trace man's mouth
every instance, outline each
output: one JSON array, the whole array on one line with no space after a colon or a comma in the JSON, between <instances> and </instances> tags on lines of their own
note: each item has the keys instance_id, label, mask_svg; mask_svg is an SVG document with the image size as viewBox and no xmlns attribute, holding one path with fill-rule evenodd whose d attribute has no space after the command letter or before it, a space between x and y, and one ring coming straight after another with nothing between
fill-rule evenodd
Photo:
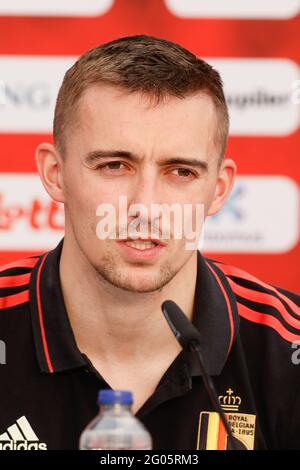
<instances>
[{"instance_id":1,"label":"man's mouth","mask_svg":"<svg viewBox=\"0 0 300 470\"><path fill-rule=\"evenodd\" d=\"M166 246L166 244L162 240L150 239L133 239L127 238L129 239L119 240L117 244L122 251L123 255L128 261L132 262L136 262L155 261Z\"/></svg>"},{"instance_id":2,"label":"man's mouth","mask_svg":"<svg viewBox=\"0 0 300 470\"><path fill-rule=\"evenodd\" d=\"M153 248L159 245L164 246L165 246L165 242L164 244L161 240L145 239L135 239L137 240L131 239L127 239L129 240L123 240L126 245L131 247L142 251Z\"/></svg>"}]
</instances>

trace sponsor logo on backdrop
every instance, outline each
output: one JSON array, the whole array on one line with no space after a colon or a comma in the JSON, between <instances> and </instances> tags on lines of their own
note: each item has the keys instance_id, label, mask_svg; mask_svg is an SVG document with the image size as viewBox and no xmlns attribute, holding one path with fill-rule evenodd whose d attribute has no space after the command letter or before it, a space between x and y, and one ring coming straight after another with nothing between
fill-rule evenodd
<instances>
[{"instance_id":1,"label":"sponsor logo on backdrop","mask_svg":"<svg viewBox=\"0 0 300 470\"><path fill-rule=\"evenodd\" d=\"M112 6L115 0L38 0L10 0L6 2L4 1L0 3L0 15L17 15L44 16L93 16L103 14L107 12Z\"/></svg>"},{"instance_id":2,"label":"sponsor logo on backdrop","mask_svg":"<svg viewBox=\"0 0 300 470\"><path fill-rule=\"evenodd\" d=\"M219 70L224 80L225 92L229 107L231 122L230 131L231 135L287 135L294 131L298 128L300 120L300 107L295 105L296 90L294 84L299 82L299 67L291 60L281 59L206 59ZM76 57L26 57L0 56L0 132L25 133L51 133L54 109L57 94L65 72L75 61Z\"/></svg>"},{"instance_id":3,"label":"sponsor logo on backdrop","mask_svg":"<svg viewBox=\"0 0 300 470\"><path fill-rule=\"evenodd\" d=\"M209 252L254 253L283 253L292 249L299 239L299 188L293 180L284 176L239 176L237 180L231 196L220 213L206 219L204 230L204 251Z\"/></svg>"},{"instance_id":4,"label":"sponsor logo on backdrop","mask_svg":"<svg viewBox=\"0 0 300 470\"><path fill-rule=\"evenodd\" d=\"M300 79L296 80L292 83L292 103L296 105L300 104Z\"/></svg>"},{"instance_id":5,"label":"sponsor logo on backdrop","mask_svg":"<svg viewBox=\"0 0 300 470\"><path fill-rule=\"evenodd\" d=\"M0 67L1 75L0 79L2 84L0 88L1 92L0 119L0 132L27 133L51 133L52 127L53 113L57 94L65 72L74 62L76 58L70 57L56 57L8 56L0 56Z\"/></svg>"},{"instance_id":6,"label":"sponsor logo on backdrop","mask_svg":"<svg viewBox=\"0 0 300 470\"><path fill-rule=\"evenodd\" d=\"M11 251L26 250L41 250L53 248L63 236L64 222L64 217L63 206L51 200L45 191L37 174L24 174L0 173L0 250L3 251L7 250Z\"/></svg>"},{"instance_id":7,"label":"sponsor logo on backdrop","mask_svg":"<svg viewBox=\"0 0 300 470\"><path fill-rule=\"evenodd\" d=\"M219 71L223 80L225 93L229 108L230 118L230 135L287 135L297 130L300 122L300 108L294 104L295 89L292 85L299 80L300 75L298 65L291 60L283 59L207 59L207 61Z\"/></svg>"},{"instance_id":8,"label":"sponsor logo on backdrop","mask_svg":"<svg viewBox=\"0 0 300 470\"><path fill-rule=\"evenodd\" d=\"M3 105L5 105L6 101L6 89L4 81L0 80L0 106Z\"/></svg>"},{"instance_id":9,"label":"sponsor logo on backdrop","mask_svg":"<svg viewBox=\"0 0 300 470\"><path fill-rule=\"evenodd\" d=\"M187 17L205 18L209 17L214 18L266 18L264 19L272 18L285 19L297 15L300 10L300 0L294 0L228 0L165 0L167 6L174 15L181 17Z\"/></svg>"}]
</instances>

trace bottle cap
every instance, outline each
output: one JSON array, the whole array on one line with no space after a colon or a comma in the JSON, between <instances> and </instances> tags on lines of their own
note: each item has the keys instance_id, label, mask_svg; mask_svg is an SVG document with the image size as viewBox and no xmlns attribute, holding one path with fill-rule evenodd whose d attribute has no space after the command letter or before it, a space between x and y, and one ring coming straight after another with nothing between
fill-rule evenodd
<instances>
[{"instance_id":1,"label":"bottle cap","mask_svg":"<svg viewBox=\"0 0 300 470\"><path fill-rule=\"evenodd\" d=\"M115 404L132 405L133 403L133 395L131 391L114 390L108 389L104 389L99 391L98 396L98 405L110 405Z\"/></svg>"}]
</instances>

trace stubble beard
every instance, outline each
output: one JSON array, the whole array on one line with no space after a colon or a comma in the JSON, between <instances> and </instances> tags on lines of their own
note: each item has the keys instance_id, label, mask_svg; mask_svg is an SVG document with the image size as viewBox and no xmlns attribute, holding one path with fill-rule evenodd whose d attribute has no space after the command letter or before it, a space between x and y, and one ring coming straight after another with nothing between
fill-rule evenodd
<instances>
[{"instance_id":1,"label":"stubble beard","mask_svg":"<svg viewBox=\"0 0 300 470\"><path fill-rule=\"evenodd\" d=\"M107 254L102 257L101 264L94 266L95 270L101 278L113 286L130 292L143 293L149 293L159 291L173 279L178 272L173 268L169 262L160 267L158 272L150 277L145 274L144 282L140 282L141 277L140 273L136 278L133 274L129 274L123 273L118 263L111 254ZM131 264L131 266L141 266L140 262L135 264ZM139 281L136 281L138 277Z\"/></svg>"}]
</instances>

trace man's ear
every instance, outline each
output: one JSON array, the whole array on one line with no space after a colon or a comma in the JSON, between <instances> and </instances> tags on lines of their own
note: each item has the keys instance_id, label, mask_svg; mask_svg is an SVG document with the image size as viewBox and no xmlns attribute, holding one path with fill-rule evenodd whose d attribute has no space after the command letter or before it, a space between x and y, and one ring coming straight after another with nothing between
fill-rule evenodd
<instances>
[{"instance_id":1,"label":"man's ear","mask_svg":"<svg viewBox=\"0 0 300 470\"><path fill-rule=\"evenodd\" d=\"M222 208L229 196L231 192L235 179L237 169L236 164L233 160L229 158L225 158L222 163L219 172L214 196L209 208L207 215L212 215L218 212Z\"/></svg>"},{"instance_id":2,"label":"man's ear","mask_svg":"<svg viewBox=\"0 0 300 470\"><path fill-rule=\"evenodd\" d=\"M58 152L52 144L48 143L42 143L38 145L36 150L35 157L38 171L42 182L47 192L53 200L63 203L65 202L65 199L63 189L62 161Z\"/></svg>"}]
</instances>

